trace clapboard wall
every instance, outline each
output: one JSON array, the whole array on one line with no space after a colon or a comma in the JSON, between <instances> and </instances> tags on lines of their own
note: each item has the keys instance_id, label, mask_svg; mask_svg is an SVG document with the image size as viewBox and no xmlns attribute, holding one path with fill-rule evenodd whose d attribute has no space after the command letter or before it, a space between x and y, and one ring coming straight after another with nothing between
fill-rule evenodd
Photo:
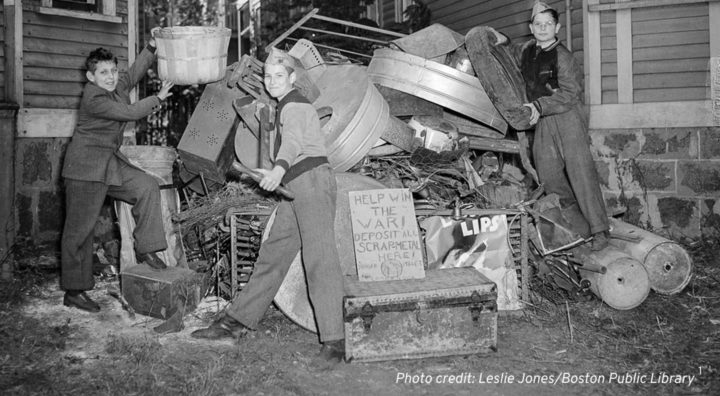
<instances>
[{"instance_id":1,"label":"clapboard wall","mask_svg":"<svg viewBox=\"0 0 720 396\"><path fill-rule=\"evenodd\" d=\"M6 77L5 72L5 45L0 45L0 102L4 102L6 99L6 85L5 81ZM0 7L0 43L6 43L5 28L5 16L3 7Z\"/></svg>"},{"instance_id":2,"label":"clapboard wall","mask_svg":"<svg viewBox=\"0 0 720 396\"><path fill-rule=\"evenodd\" d=\"M84 68L84 60L90 52L99 47L109 48L118 57L120 70L127 68L129 51L135 52L136 23L138 4L137 0L104 0L97 6L102 7L102 12L82 12L53 7L53 0L24 0L20 2L5 2L4 13L9 16L5 22L6 57L14 59L6 65L8 100L18 105L15 129L14 183L12 192L0 192L0 198L13 201L15 216L14 228L16 236L29 239L35 243L59 241L64 221L64 197L61 171L66 147L74 131L83 88L87 81Z\"/></svg>"},{"instance_id":3,"label":"clapboard wall","mask_svg":"<svg viewBox=\"0 0 720 396\"><path fill-rule=\"evenodd\" d=\"M708 2L657 7L637 8L630 10L632 54L632 103L701 100L710 99L709 80L710 35L709 30L709 11ZM616 10L600 11L602 94L602 104L622 103L618 98L617 37ZM717 25L720 21L714 21Z\"/></svg>"},{"instance_id":4,"label":"clapboard wall","mask_svg":"<svg viewBox=\"0 0 720 396\"><path fill-rule=\"evenodd\" d=\"M395 1L391 0L375 0L380 2L379 7L380 13L379 17L380 21L378 21L379 26L385 27L389 27L393 26L396 22Z\"/></svg>"},{"instance_id":5,"label":"clapboard wall","mask_svg":"<svg viewBox=\"0 0 720 396\"><path fill-rule=\"evenodd\" d=\"M470 0L434 0L425 2L432 11L432 21L446 26L460 33L464 34L473 27L480 25L492 26L514 40L525 40L531 38L528 25L534 0L488 0L484 1ZM582 8L582 0L572 0L570 4L571 26L571 46L580 62L582 59L582 35L583 31ZM566 1L560 0L546 2L560 13L561 30L558 37L566 44Z\"/></svg>"},{"instance_id":6,"label":"clapboard wall","mask_svg":"<svg viewBox=\"0 0 720 396\"><path fill-rule=\"evenodd\" d=\"M127 69L128 51L128 26L126 22L118 23L78 19L70 16L48 15L38 12L42 0L23 1L23 95L22 106L26 108L78 109L81 93L86 79L84 70L84 60L91 51L98 47L109 48L119 59L121 69ZM117 0L116 5L116 15L127 21L127 0Z\"/></svg>"}]
</instances>

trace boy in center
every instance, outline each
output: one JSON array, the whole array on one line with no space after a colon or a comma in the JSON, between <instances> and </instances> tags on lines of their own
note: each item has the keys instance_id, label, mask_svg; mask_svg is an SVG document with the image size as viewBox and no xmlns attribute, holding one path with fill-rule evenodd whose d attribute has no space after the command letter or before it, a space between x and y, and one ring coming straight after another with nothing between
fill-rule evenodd
<instances>
[{"instance_id":1,"label":"boy in center","mask_svg":"<svg viewBox=\"0 0 720 396\"><path fill-rule=\"evenodd\" d=\"M238 337L255 328L274 298L300 248L307 280L309 294L316 318L319 336L322 343L319 356L321 360L340 363L344 357L344 327L342 318L343 278L334 235L334 224L336 201L336 180L332 169L328 162L324 136L317 113L312 105L294 86L296 61L284 52L273 49L264 65L264 85L269 94L278 100L275 122L276 130L270 141L274 156L274 165L271 170L256 169L265 176L258 185L268 191L274 191L282 182L296 195L294 201L282 201L277 205L276 215L267 240L262 243L252 276L225 311L224 315L208 327L191 333L194 338L214 339Z\"/></svg>"}]
</instances>

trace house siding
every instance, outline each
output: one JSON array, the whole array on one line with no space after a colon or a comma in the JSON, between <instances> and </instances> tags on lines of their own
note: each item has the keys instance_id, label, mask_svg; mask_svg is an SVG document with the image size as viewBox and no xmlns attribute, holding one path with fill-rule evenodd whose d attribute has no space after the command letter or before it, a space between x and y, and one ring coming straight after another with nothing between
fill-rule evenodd
<instances>
[{"instance_id":1,"label":"house siding","mask_svg":"<svg viewBox=\"0 0 720 396\"><path fill-rule=\"evenodd\" d=\"M5 55L5 45L0 45L0 102L4 102L7 98L5 90L6 90L6 83L5 64L6 60ZM5 31L5 15L3 7L0 7L0 40L1 44L6 42Z\"/></svg>"},{"instance_id":2,"label":"house siding","mask_svg":"<svg viewBox=\"0 0 720 396\"><path fill-rule=\"evenodd\" d=\"M602 183L603 194L610 212L624 211L624 220L675 238L684 237L696 238L719 231L713 226L720 217L720 205L715 204L720 197L720 153L718 141L720 130L717 125L694 122L692 127L676 122L654 122L652 114L626 115L633 125L609 127L603 125L616 120L591 118L592 148ZM571 48L579 64L589 73L589 68L585 64L586 39L598 39L600 46L600 85L600 103L588 101L595 106L618 104L618 81L631 81L630 91L622 105L629 108L634 104L658 104L682 101L701 101L710 99L710 58L713 46L710 34L712 28L708 3L634 8L629 11L632 49L624 53L632 55L629 69L633 75L618 79L618 41L617 10L599 11L600 31L584 37L585 25L583 0L571 0ZM432 22L442 24L462 34L477 25L492 26L514 40L529 40L528 18L534 1L502 1L439 0L426 2L432 11ZM565 1L548 1L559 13L562 26L558 36L567 47ZM615 0L601 0L598 4L614 4ZM586 82L586 90L595 89L595 85ZM597 62L591 51L588 62ZM641 117L648 119L647 123L634 121Z\"/></svg>"},{"instance_id":3,"label":"house siding","mask_svg":"<svg viewBox=\"0 0 720 396\"><path fill-rule=\"evenodd\" d=\"M479 25L490 26L500 31L514 41L525 41L532 37L528 27L531 11L534 1L524 0L493 0L485 1L459 0L439 0L425 2L432 11L432 22L441 24L462 34ZM570 1L571 31L571 44L567 44L566 17L566 1L547 1L549 5L558 10L561 27L558 36L565 45L571 48L578 62L582 65L583 57L583 25L582 0L574 0Z\"/></svg>"},{"instance_id":4,"label":"house siding","mask_svg":"<svg viewBox=\"0 0 720 396\"><path fill-rule=\"evenodd\" d=\"M98 47L104 47L112 51L119 59L121 69L127 68L128 56L127 1L117 1L116 15L123 17L123 23L113 23L78 19L72 17L42 14L37 11L41 0L23 2L23 73L24 85L22 107L31 108L77 109L84 84L86 80L84 70L84 60L90 52Z\"/></svg>"},{"instance_id":5,"label":"house siding","mask_svg":"<svg viewBox=\"0 0 720 396\"><path fill-rule=\"evenodd\" d=\"M50 15L39 12L40 0L22 1L22 69L23 89L18 118L29 112L52 114L69 118L70 113L79 107L83 87L87 80L84 69L84 61L89 53L99 47L108 48L118 57L120 70L128 68L128 0L116 1L116 16L122 17L122 23L118 23L81 19L69 16ZM15 228L17 237L28 239L36 244L60 240L64 219L64 196L61 172L64 156L74 125L69 122L50 123L49 118L40 123L30 123L27 118L23 118L15 140L15 162L13 202L15 202ZM95 232L99 235L108 230L97 226ZM108 211L104 216L111 216Z\"/></svg>"},{"instance_id":6,"label":"house siding","mask_svg":"<svg viewBox=\"0 0 720 396\"><path fill-rule=\"evenodd\" d=\"M710 99L709 80L710 35L709 30L709 12L707 3L690 4L647 8L631 9L633 103L699 100ZM601 11L602 104L618 103L618 94L616 18L616 11Z\"/></svg>"}]
</instances>

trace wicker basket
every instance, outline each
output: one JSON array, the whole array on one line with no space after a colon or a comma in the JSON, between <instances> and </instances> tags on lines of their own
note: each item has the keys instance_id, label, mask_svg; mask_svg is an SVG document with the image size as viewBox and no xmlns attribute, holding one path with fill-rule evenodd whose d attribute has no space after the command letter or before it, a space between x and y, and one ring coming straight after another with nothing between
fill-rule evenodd
<instances>
[{"instance_id":1,"label":"wicker basket","mask_svg":"<svg viewBox=\"0 0 720 396\"><path fill-rule=\"evenodd\" d=\"M231 29L217 27L195 26L182 26L178 27L168 27L154 30L153 35L157 44L158 70L160 79L171 81L179 85L203 84L217 81L223 78L227 67L227 53L231 35Z\"/></svg>"}]
</instances>

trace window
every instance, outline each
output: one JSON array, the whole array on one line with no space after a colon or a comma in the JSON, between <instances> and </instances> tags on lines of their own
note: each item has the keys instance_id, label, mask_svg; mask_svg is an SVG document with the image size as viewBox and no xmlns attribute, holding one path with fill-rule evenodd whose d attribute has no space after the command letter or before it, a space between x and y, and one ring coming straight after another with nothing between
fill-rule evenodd
<instances>
[{"instance_id":1,"label":"window","mask_svg":"<svg viewBox=\"0 0 720 396\"><path fill-rule=\"evenodd\" d=\"M43 14L53 15L57 15L109 22L118 23L122 23L122 18L116 15L116 0L42 0L39 12Z\"/></svg>"},{"instance_id":2,"label":"window","mask_svg":"<svg viewBox=\"0 0 720 396\"><path fill-rule=\"evenodd\" d=\"M412 4L413 0L395 0L395 22L400 23L404 22L407 18L404 14L404 12L407 8L409 6Z\"/></svg>"},{"instance_id":3,"label":"window","mask_svg":"<svg viewBox=\"0 0 720 396\"><path fill-rule=\"evenodd\" d=\"M98 8L102 1L90 0L52 0L51 3L52 7L71 10L89 12L98 12Z\"/></svg>"},{"instance_id":4,"label":"window","mask_svg":"<svg viewBox=\"0 0 720 396\"><path fill-rule=\"evenodd\" d=\"M366 18L376 22L378 26L382 27L382 23L381 12L380 4L381 0L375 0L372 5L365 6L367 7L365 15Z\"/></svg>"}]
</instances>

